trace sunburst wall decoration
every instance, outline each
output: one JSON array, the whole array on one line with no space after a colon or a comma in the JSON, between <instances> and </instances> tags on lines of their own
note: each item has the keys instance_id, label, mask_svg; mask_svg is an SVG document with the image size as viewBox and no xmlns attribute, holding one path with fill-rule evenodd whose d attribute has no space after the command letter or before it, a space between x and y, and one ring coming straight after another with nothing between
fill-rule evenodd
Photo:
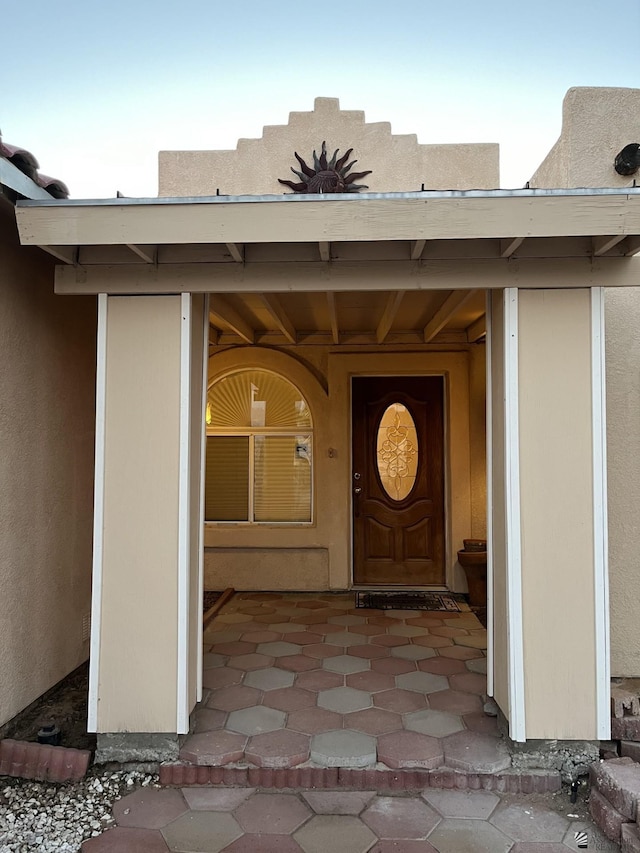
<instances>
[{"instance_id":1,"label":"sunburst wall decoration","mask_svg":"<svg viewBox=\"0 0 640 853\"><path fill-rule=\"evenodd\" d=\"M354 182L371 174L371 170L348 174L358 160L347 162L354 148L349 149L338 159L339 148L335 150L329 161L327 157L326 142L323 140L320 156L313 150L313 169L294 151L295 156L300 166L300 172L291 166L291 171L299 178L299 182L278 179L280 184L290 187L296 193L322 194L331 193L352 193L369 188L365 185L358 184Z\"/></svg>"}]
</instances>

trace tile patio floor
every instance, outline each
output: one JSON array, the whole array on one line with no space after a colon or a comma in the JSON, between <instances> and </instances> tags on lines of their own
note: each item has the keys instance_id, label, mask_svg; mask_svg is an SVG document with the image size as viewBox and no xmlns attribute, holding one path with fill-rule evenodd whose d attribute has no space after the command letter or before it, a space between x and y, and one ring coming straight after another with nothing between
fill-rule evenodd
<instances>
[{"instance_id":1,"label":"tile patio floor","mask_svg":"<svg viewBox=\"0 0 640 853\"><path fill-rule=\"evenodd\" d=\"M486 683L486 631L472 613L355 609L354 595L238 593L227 603L205 632L204 676L205 696L195 715L195 731L183 744L180 759L195 764L220 766L234 764L271 768L306 766L335 767L385 767L395 769L446 767L492 773L507 768L511 762L497 731L496 720L482 713Z\"/></svg>"},{"instance_id":2,"label":"tile patio floor","mask_svg":"<svg viewBox=\"0 0 640 853\"><path fill-rule=\"evenodd\" d=\"M579 850L577 833L586 834L587 849L618 850L588 820L576 820L570 811L550 807L549 801L502 795L484 791L427 790L416 796L382 796L373 791L342 791L264 792L249 788L217 788L209 787L174 789L152 787L140 789L115 803L114 814L117 826L82 844L82 853L235 853L428 853L565 853L569 850Z\"/></svg>"}]
</instances>

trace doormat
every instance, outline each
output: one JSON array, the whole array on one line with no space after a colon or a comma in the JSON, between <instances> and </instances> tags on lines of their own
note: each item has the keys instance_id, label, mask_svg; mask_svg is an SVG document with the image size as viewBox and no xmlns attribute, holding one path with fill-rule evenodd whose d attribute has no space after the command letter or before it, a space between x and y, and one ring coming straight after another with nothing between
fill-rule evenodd
<instances>
[{"instance_id":1,"label":"doormat","mask_svg":"<svg viewBox=\"0 0 640 853\"><path fill-rule=\"evenodd\" d=\"M355 595L355 602L356 608L365 608L387 610L414 610L437 611L449 611L456 612L469 611L469 607L463 594L449 593L390 591L358 591Z\"/></svg>"}]
</instances>

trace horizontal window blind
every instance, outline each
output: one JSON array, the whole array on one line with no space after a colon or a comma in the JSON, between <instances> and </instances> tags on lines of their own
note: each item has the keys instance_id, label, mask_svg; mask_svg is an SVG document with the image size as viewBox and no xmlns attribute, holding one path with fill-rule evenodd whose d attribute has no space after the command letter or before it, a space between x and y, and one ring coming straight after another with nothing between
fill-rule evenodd
<instances>
[{"instance_id":1,"label":"horizontal window blind","mask_svg":"<svg viewBox=\"0 0 640 853\"><path fill-rule=\"evenodd\" d=\"M206 443L206 477L205 500L205 521L249 521L249 436L208 436Z\"/></svg>"},{"instance_id":2,"label":"horizontal window blind","mask_svg":"<svg viewBox=\"0 0 640 853\"><path fill-rule=\"evenodd\" d=\"M254 520L258 522L311 522L311 443L309 437L256 435L254 439L255 445L254 478Z\"/></svg>"}]
</instances>

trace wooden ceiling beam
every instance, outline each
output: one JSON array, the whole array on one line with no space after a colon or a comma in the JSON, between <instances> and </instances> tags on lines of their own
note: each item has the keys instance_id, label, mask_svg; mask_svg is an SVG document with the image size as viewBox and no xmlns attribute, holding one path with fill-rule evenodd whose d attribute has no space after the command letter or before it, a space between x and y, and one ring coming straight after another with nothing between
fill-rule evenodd
<instances>
[{"instance_id":1,"label":"wooden ceiling beam","mask_svg":"<svg viewBox=\"0 0 640 853\"><path fill-rule=\"evenodd\" d=\"M605 254L623 240L626 235L618 235L600 236L592 238L592 247L594 256L601 256Z\"/></svg>"},{"instance_id":2,"label":"wooden ceiling beam","mask_svg":"<svg viewBox=\"0 0 640 853\"><path fill-rule=\"evenodd\" d=\"M457 310L475 294L476 290L464 290L462 291L453 291L446 299L433 315L427 324L424 329L424 339L425 343L431 342L435 337L446 325L455 314Z\"/></svg>"},{"instance_id":3,"label":"wooden ceiling beam","mask_svg":"<svg viewBox=\"0 0 640 853\"><path fill-rule=\"evenodd\" d=\"M244 263L244 245L237 243L229 242L225 244L229 253L233 259L237 263Z\"/></svg>"},{"instance_id":4,"label":"wooden ceiling beam","mask_svg":"<svg viewBox=\"0 0 640 853\"><path fill-rule=\"evenodd\" d=\"M525 237L514 237L516 238L502 239L500 241L500 256L503 258L507 258L511 257L524 241Z\"/></svg>"},{"instance_id":5,"label":"wooden ceiling beam","mask_svg":"<svg viewBox=\"0 0 640 853\"><path fill-rule=\"evenodd\" d=\"M144 261L149 264L153 264L157 262L157 246L142 246L135 244L125 244L133 253Z\"/></svg>"},{"instance_id":6,"label":"wooden ceiling beam","mask_svg":"<svg viewBox=\"0 0 640 853\"><path fill-rule=\"evenodd\" d=\"M217 329L210 323L209 327L209 331L208 340L209 345L216 346L218 343L220 335L219 330Z\"/></svg>"},{"instance_id":7,"label":"wooden ceiling beam","mask_svg":"<svg viewBox=\"0 0 640 853\"><path fill-rule=\"evenodd\" d=\"M625 256L632 256L636 254L640 253L640 237L637 236L633 237L631 236L627 238L626 243L624 248L624 252Z\"/></svg>"},{"instance_id":8,"label":"wooden ceiling beam","mask_svg":"<svg viewBox=\"0 0 640 853\"><path fill-rule=\"evenodd\" d=\"M326 295L329 312L330 326L333 343L337 345L340 341L339 329L337 312L336 295L334 292L327 292Z\"/></svg>"},{"instance_id":9,"label":"wooden ceiling beam","mask_svg":"<svg viewBox=\"0 0 640 853\"><path fill-rule=\"evenodd\" d=\"M275 294L265 294L263 293L258 295L262 302L269 312L280 330L290 343L297 344L297 332L294 326L282 305L280 298Z\"/></svg>"},{"instance_id":10,"label":"wooden ceiling beam","mask_svg":"<svg viewBox=\"0 0 640 853\"><path fill-rule=\"evenodd\" d=\"M426 240L420 239L411 242L411 255L410 253L411 260L418 260L422 257L426 244Z\"/></svg>"},{"instance_id":11,"label":"wooden ceiling beam","mask_svg":"<svg viewBox=\"0 0 640 853\"><path fill-rule=\"evenodd\" d=\"M405 294L404 290L392 292L388 295L386 304L376 330L376 339L379 344L383 343L391 328L396 315Z\"/></svg>"},{"instance_id":12,"label":"wooden ceiling beam","mask_svg":"<svg viewBox=\"0 0 640 853\"><path fill-rule=\"evenodd\" d=\"M482 337L486 336L486 314L483 314L479 317L466 328L467 343L477 343Z\"/></svg>"},{"instance_id":13,"label":"wooden ceiling beam","mask_svg":"<svg viewBox=\"0 0 640 853\"><path fill-rule=\"evenodd\" d=\"M209 298L209 310L210 322L217 327L221 323L228 327L242 338L245 342L253 344L255 340L255 331L236 311L228 302L224 297L212 294Z\"/></svg>"},{"instance_id":14,"label":"wooden ceiling beam","mask_svg":"<svg viewBox=\"0 0 640 853\"><path fill-rule=\"evenodd\" d=\"M73 266L77 264L78 254L78 249L71 246L59 246L39 245L39 248L46 252L58 260Z\"/></svg>"}]
</instances>

